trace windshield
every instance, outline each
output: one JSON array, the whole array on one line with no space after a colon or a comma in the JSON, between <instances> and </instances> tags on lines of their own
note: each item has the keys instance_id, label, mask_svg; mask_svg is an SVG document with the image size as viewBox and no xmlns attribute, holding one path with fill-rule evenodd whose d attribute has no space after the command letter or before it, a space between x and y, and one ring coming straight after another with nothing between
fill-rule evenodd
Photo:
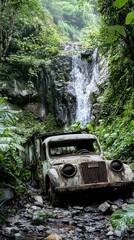
<instances>
[{"instance_id":1,"label":"windshield","mask_svg":"<svg viewBox=\"0 0 134 240\"><path fill-rule=\"evenodd\" d=\"M97 139L83 139L79 140L74 140L68 141L68 140L60 142L59 141L55 142L50 142L49 145L49 151L50 157L63 156L73 155L77 155L95 153L100 153L100 149L97 141L95 140Z\"/></svg>"}]
</instances>

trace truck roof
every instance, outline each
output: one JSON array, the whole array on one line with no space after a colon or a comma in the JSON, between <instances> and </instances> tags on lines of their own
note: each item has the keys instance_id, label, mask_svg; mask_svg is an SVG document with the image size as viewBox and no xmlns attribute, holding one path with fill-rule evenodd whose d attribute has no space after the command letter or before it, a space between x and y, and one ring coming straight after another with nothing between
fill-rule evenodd
<instances>
[{"instance_id":1,"label":"truck roof","mask_svg":"<svg viewBox=\"0 0 134 240\"><path fill-rule=\"evenodd\" d=\"M72 140L87 139L97 139L95 135L91 134L78 134L78 133L76 134L72 133L74 134L69 133L67 134L57 135L48 137L44 140L42 144L46 143L47 144L48 142L59 141Z\"/></svg>"}]
</instances>

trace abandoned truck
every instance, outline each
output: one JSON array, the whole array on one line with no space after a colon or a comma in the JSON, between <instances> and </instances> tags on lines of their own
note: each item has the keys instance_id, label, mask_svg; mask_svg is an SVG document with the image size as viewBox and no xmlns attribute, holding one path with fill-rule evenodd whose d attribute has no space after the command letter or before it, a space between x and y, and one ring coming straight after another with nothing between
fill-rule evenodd
<instances>
[{"instance_id":1,"label":"abandoned truck","mask_svg":"<svg viewBox=\"0 0 134 240\"><path fill-rule=\"evenodd\" d=\"M132 171L129 166L117 160L106 160L102 153L100 145L96 136L91 134L74 134L67 133L69 134L65 134L50 136L45 138L42 142L40 157L40 161L42 165L42 177L43 177L46 194L51 204L55 205L59 204L63 197L70 195L71 199L77 196L77 193L81 198L81 195L84 199L87 195L90 199L93 195L96 198L102 196L106 199L118 196L123 197L127 197L131 195L133 191L134 185L134 175Z\"/></svg>"}]
</instances>

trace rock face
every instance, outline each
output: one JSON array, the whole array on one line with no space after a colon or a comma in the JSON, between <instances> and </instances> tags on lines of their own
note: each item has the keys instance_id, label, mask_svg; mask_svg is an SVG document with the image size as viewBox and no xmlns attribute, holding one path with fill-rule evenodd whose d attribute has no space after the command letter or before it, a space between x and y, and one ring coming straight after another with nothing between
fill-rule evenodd
<instances>
[{"instance_id":1,"label":"rock face","mask_svg":"<svg viewBox=\"0 0 134 240\"><path fill-rule=\"evenodd\" d=\"M84 115L85 109L84 109L83 113L76 112L79 105L82 109L84 105L78 104L78 98L81 97L81 101L85 101L85 97L88 104L85 111L92 114L92 107L89 101L90 101L88 91L91 92L91 88L87 85L92 82L93 71L93 49L85 49L81 46L75 46L64 44L61 48L61 55L55 57L53 60L44 62L45 63L40 64L37 75L29 76L28 70L28 66L23 66L20 70L20 66L15 65L16 71L13 76L11 72L10 83L8 79L0 82L0 95L8 97L8 101L18 106L24 110L34 113L35 116L45 120L49 113L50 114L54 115L58 127L68 126L76 121L82 120L77 116L79 114ZM77 54L81 60L77 70L73 71L73 63L72 56ZM104 62L100 61L98 69L100 73L100 82L103 81L103 76L105 76L104 66ZM83 78L85 79L82 85L85 86L82 91L83 96L81 96L81 92L77 92L76 87ZM76 79L78 76L78 84L76 84ZM73 76L74 72L76 73L76 76ZM93 90L93 83L91 87ZM86 119L89 120L90 116ZM85 65L87 69L85 71ZM88 80L88 84L87 83L87 78Z\"/></svg>"},{"instance_id":2,"label":"rock face","mask_svg":"<svg viewBox=\"0 0 134 240\"><path fill-rule=\"evenodd\" d=\"M54 98L54 110L58 126L65 126L66 124L69 125L75 120L76 98L75 93L73 86L71 77L72 65L72 57L70 56L57 56L54 61L53 64L53 68L50 74L51 74L53 81L53 86L54 90L53 94Z\"/></svg>"},{"instance_id":3,"label":"rock face","mask_svg":"<svg viewBox=\"0 0 134 240\"><path fill-rule=\"evenodd\" d=\"M63 49L62 55L56 57L52 63L51 70L48 75L51 80L53 93L50 95L53 96L53 106L56 119L58 126L68 126L76 122L80 122L83 126L92 119L92 115L97 118L99 106L96 111L94 104L94 108L92 108L91 97L93 93L99 92L99 86L105 79L107 75L107 69L105 69L105 62L103 58L98 62L97 50L90 49L86 49L79 47L79 52L77 48L73 48L70 46L64 46L64 51Z\"/></svg>"}]
</instances>

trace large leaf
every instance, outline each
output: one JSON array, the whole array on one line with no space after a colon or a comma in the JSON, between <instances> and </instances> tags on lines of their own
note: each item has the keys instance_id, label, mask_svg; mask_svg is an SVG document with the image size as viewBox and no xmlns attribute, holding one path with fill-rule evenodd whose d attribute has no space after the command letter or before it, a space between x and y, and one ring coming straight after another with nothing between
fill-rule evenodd
<instances>
[{"instance_id":1,"label":"large leaf","mask_svg":"<svg viewBox=\"0 0 134 240\"><path fill-rule=\"evenodd\" d=\"M113 4L115 7L121 8L129 1L127 0L116 0Z\"/></svg>"},{"instance_id":2,"label":"large leaf","mask_svg":"<svg viewBox=\"0 0 134 240\"><path fill-rule=\"evenodd\" d=\"M24 147L19 144L15 143L13 143L12 146L13 147L16 149L21 150L19 151L24 151Z\"/></svg>"},{"instance_id":3,"label":"large leaf","mask_svg":"<svg viewBox=\"0 0 134 240\"><path fill-rule=\"evenodd\" d=\"M118 39L120 35L124 36L124 27L120 25L114 25L112 26L108 26L107 29L108 35L107 36L106 43L110 43L114 42Z\"/></svg>"},{"instance_id":4,"label":"large leaf","mask_svg":"<svg viewBox=\"0 0 134 240\"><path fill-rule=\"evenodd\" d=\"M0 143L0 151L4 152L8 150L9 150L9 144L7 143Z\"/></svg>"},{"instance_id":5,"label":"large leaf","mask_svg":"<svg viewBox=\"0 0 134 240\"><path fill-rule=\"evenodd\" d=\"M127 25L131 24L134 20L134 11L130 12L129 12L126 17L126 22L125 20L126 25Z\"/></svg>"},{"instance_id":6,"label":"large leaf","mask_svg":"<svg viewBox=\"0 0 134 240\"><path fill-rule=\"evenodd\" d=\"M134 224L134 204L128 204L126 208L121 210L121 209L114 212L111 216L111 223L114 229L122 230L120 231L127 229L130 224Z\"/></svg>"},{"instance_id":7,"label":"large leaf","mask_svg":"<svg viewBox=\"0 0 134 240\"><path fill-rule=\"evenodd\" d=\"M119 35L123 35L124 37L124 27L121 25L112 25L114 26L109 26L108 29L109 33L116 35L119 34Z\"/></svg>"},{"instance_id":8,"label":"large leaf","mask_svg":"<svg viewBox=\"0 0 134 240\"><path fill-rule=\"evenodd\" d=\"M13 140L13 138L8 136L9 137L4 136L0 136L0 144L7 143L5 144L10 144Z\"/></svg>"}]
</instances>

